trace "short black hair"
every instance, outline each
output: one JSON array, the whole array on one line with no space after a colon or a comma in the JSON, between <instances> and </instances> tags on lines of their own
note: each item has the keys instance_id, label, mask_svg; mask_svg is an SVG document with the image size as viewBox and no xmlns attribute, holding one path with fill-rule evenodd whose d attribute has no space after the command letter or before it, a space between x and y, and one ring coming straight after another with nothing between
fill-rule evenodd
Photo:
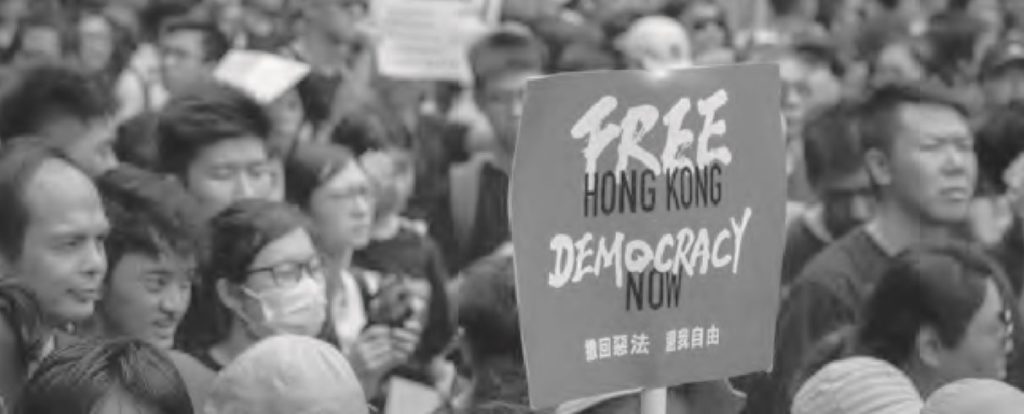
<instances>
[{"instance_id":1,"label":"short black hair","mask_svg":"<svg viewBox=\"0 0 1024 414\"><path fill-rule=\"evenodd\" d=\"M63 159L56 150L35 140L22 139L11 142L0 151L0 205L4 206L4 213L0 215L0 254L9 259L17 259L21 255L25 233L30 221L28 208L25 202L25 195L29 183L36 175L43 164L49 161Z\"/></svg>"},{"instance_id":2,"label":"short black hair","mask_svg":"<svg viewBox=\"0 0 1024 414\"><path fill-rule=\"evenodd\" d=\"M864 150L876 149L886 153L890 152L895 139L903 127L901 109L904 105L917 104L928 104L948 107L966 118L968 113L964 105L946 91L920 83L895 83L882 86L870 92L859 105L857 127Z\"/></svg>"},{"instance_id":3,"label":"short black hair","mask_svg":"<svg viewBox=\"0 0 1024 414\"><path fill-rule=\"evenodd\" d=\"M227 53L231 46L228 37L218 28L216 24L208 20L187 16L177 16L169 19L161 28L161 36L182 31L196 31L202 33L203 37L204 58L204 62L215 62L221 59Z\"/></svg>"},{"instance_id":4,"label":"short black hair","mask_svg":"<svg viewBox=\"0 0 1024 414\"><path fill-rule=\"evenodd\" d=\"M857 171L863 166L861 144L855 125L856 121L856 104L850 100L845 100L818 110L812 113L803 129L803 143L806 174L811 186L817 188L827 180L843 176Z\"/></svg>"},{"instance_id":5,"label":"short black hair","mask_svg":"<svg viewBox=\"0 0 1024 414\"><path fill-rule=\"evenodd\" d=\"M197 0L152 0L139 12L140 27L144 29L146 33L142 33L143 40L156 40L165 23L169 20L177 17L189 15L198 2Z\"/></svg>"},{"instance_id":6,"label":"short black hair","mask_svg":"<svg viewBox=\"0 0 1024 414\"><path fill-rule=\"evenodd\" d=\"M1015 160L1024 153L1024 102L1015 101L995 108L987 113L977 132L976 141L976 149L983 187L1001 193L1007 190L1006 184L1003 179L1003 175Z\"/></svg>"},{"instance_id":7,"label":"short black hair","mask_svg":"<svg viewBox=\"0 0 1024 414\"><path fill-rule=\"evenodd\" d=\"M502 254L493 254L476 262L463 272L465 280L458 293L458 324L463 328L474 358L485 360L494 357L510 357L521 362L523 355L523 351L520 339L520 323L515 286L515 273L512 256Z\"/></svg>"},{"instance_id":8,"label":"short black hair","mask_svg":"<svg viewBox=\"0 0 1024 414\"><path fill-rule=\"evenodd\" d=\"M158 113L145 112L125 120L119 125L113 147L117 160L151 171L161 171L161 161L159 155L157 127Z\"/></svg>"},{"instance_id":9,"label":"short black hair","mask_svg":"<svg viewBox=\"0 0 1024 414\"><path fill-rule=\"evenodd\" d=\"M477 85L483 85L492 78L514 72L530 71L543 72L549 58L546 45L526 29L513 26L496 30L476 42L469 51L469 58L475 80Z\"/></svg>"},{"instance_id":10,"label":"short black hair","mask_svg":"<svg viewBox=\"0 0 1024 414\"><path fill-rule=\"evenodd\" d=\"M159 138L159 152L162 162L162 171L183 177L190 165L204 148L223 141L243 137L255 137L268 144L271 135L272 121L265 108L247 94L233 87L217 82L204 82L173 97L167 103L160 114L157 127Z\"/></svg>"},{"instance_id":11,"label":"short black hair","mask_svg":"<svg viewBox=\"0 0 1024 414\"><path fill-rule=\"evenodd\" d=\"M285 192L287 201L305 210L309 209L311 199L315 190L337 174L345 170L350 165L358 161L350 150L340 145L323 143L299 143L293 149L285 161Z\"/></svg>"},{"instance_id":12,"label":"short black hair","mask_svg":"<svg viewBox=\"0 0 1024 414\"><path fill-rule=\"evenodd\" d=\"M0 94L0 142L35 134L48 122L57 117L68 116L83 120L90 120L112 116L118 107L111 90L105 87L102 79L98 76L91 75L76 67L67 64L51 62L40 62L17 68L5 84L5 89Z\"/></svg>"},{"instance_id":13,"label":"short black hair","mask_svg":"<svg viewBox=\"0 0 1024 414\"><path fill-rule=\"evenodd\" d=\"M987 282L991 281L996 285L1005 306L1012 306L1016 301L1007 302L1006 276L998 264L977 247L962 242L948 242L923 245L909 250L899 256L884 274L863 308L863 317L858 326L855 340L858 353L882 359L896 366L904 366L912 356L917 336L923 327L934 328L944 346L955 347L963 341L968 326L985 299Z\"/></svg>"},{"instance_id":14,"label":"short black hair","mask_svg":"<svg viewBox=\"0 0 1024 414\"><path fill-rule=\"evenodd\" d=\"M111 230L106 240L107 259L112 270L125 255L135 253L157 258L169 253L187 259L198 259L202 225L200 221L199 206L179 182L164 176L128 165L123 165L97 178L97 186L104 201L105 210L111 222Z\"/></svg>"},{"instance_id":15,"label":"short black hair","mask_svg":"<svg viewBox=\"0 0 1024 414\"><path fill-rule=\"evenodd\" d=\"M44 359L26 385L21 399L14 412L18 414L89 414L111 391L118 390L127 394L131 399L158 414L193 414L193 407L185 385L174 364L163 351L141 340L127 339L105 341L83 341L60 349Z\"/></svg>"}]
</instances>

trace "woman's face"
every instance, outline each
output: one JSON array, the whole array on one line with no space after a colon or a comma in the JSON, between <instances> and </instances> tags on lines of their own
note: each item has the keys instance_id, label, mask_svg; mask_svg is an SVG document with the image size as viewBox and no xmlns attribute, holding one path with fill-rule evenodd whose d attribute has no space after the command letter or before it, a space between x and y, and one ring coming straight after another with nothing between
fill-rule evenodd
<instances>
[{"instance_id":1,"label":"woman's face","mask_svg":"<svg viewBox=\"0 0 1024 414\"><path fill-rule=\"evenodd\" d=\"M245 315L247 320L261 324L268 332L255 332L261 336L266 336L282 330L288 333L314 336L322 327L324 316L323 309L310 309L322 305L326 299L324 287L325 278L318 253L308 231L299 227L265 246L256 256L249 268L247 278L235 298L238 302L233 306ZM307 278L316 283L314 289L306 289Z\"/></svg>"},{"instance_id":2,"label":"woman's face","mask_svg":"<svg viewBox=\"0 0 1024 414\"><path fill-rule=\"evenodd\" d=\"M957 346L941 351L939 357L940 361L938 369L941 378L947 381L953 381L966 378L980 378L1003 379L1006 375L1007 354L1011 351L1011 339L1006 308L996 285L993 281L987 281L984 301L974 315L966 329L962 340Z\"/></svg>"},{"instance_id":3,"label":"woman's face","mask_svg":"<svg viewBox=\"0 0 1024 414\"><path fill-rule=\"evenodd\" d=\"M353 250L361 248L369 242L375 203L370 182L362 168L353 160L342 170L331 177L315 191L310 202L310 212L325 250L335 251L344 249Z\"/></svg>"},{"instance_id":4,"label":"woman's face","mask_svg":"<svg viewBox=\"0 0 1024 414\"><path fill-rule=\"evenodd\" d=\"M113 30L108 21L102 17L93 15L87 15L79 22L78 29L78 35L80 44L79 57L86 68L95 71L99 71L107 68L114 50L114 35Z\"/></svg>"}]
</instances>

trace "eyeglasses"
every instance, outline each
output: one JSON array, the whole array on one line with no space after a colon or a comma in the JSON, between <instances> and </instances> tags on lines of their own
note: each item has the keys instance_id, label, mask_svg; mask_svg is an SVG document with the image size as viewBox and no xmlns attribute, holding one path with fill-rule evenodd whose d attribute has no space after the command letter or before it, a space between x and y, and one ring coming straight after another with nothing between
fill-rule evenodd
<instances>
[{"instance_id":1,"label":"eyeglasses","mask_svg":"<svg viewBox=\"0 0 1024 414\"><path fill-rule=\"evenodd\" d=\"M711 18L707 18L697 19L693 21L693 27L695 31L700 31L705 29L710 26L715 25L721 28L726 28L726 22L724 18L718 17L713 17Z\"/></svg>"},{"instance_id":2,"label":"eyeglasses","mask_svg":"<svg viewBox=\"0 0 1024 414\"><path fill-rule=\"evenodd\" d=\"M260 274L269 274L275 284L279 287L289 287L294 286L300 283L304 277L312 277L322 272L323 268L322 262L319 256L315 256L304 262L288 262L262 268L252 269L245 274L249 277Z\"/></svg>"}]
</instances>

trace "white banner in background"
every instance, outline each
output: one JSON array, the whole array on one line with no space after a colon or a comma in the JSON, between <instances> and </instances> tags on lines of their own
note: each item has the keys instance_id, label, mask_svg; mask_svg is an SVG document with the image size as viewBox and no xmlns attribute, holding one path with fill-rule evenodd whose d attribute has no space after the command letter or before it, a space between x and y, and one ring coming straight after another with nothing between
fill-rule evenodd
<instances>
[{"instance_id":1,"label":"white banner in background","mask_svg":"<svg viewBox=\"0 0 1024 414\"><path fill-rule=\"evenodd\" d=\"M391 77L407 79L467 81L472 77L466 53L472 41L498 21L501 7L500 0L375 0L372 4L374 21L380 40L377 49L377 59L381 73Z\"/></svg>"}]
</instances>

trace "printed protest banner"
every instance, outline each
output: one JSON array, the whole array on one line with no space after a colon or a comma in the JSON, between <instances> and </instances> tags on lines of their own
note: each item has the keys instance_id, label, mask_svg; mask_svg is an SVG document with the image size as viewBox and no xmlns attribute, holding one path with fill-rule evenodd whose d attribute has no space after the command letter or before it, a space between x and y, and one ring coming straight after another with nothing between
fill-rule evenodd
<instances>
[{"instance_id":1,"label":"printed protest banner","mask_svg":"<svg viewBox=\"0 0 1024 414\"><path fill-rule=\"evenodd\" d=\"M500 15L500 0L375 0L372 4L373 17L380 40L376 51L381 74L397 78L412 79L468 81L471 77L466 51L473 40L491 25L496 23Z\"/></svg>"},{"instance_id":2,"label":"printed protest banner","mask_svg":"<svg viewBox=\"0 0 1024 414\"><path fill-rule=\"evenodd\" d=\"M542 408L578 398L638 387L648 388L717 379L768 368L771 363L783 241L785 194L784 146L779 118L780 81L773 65L740 65L660 73L635 71L562 74L529 82L514 164L510 205L521 326L532 406Z\"/></svg>"}]
</instances>

